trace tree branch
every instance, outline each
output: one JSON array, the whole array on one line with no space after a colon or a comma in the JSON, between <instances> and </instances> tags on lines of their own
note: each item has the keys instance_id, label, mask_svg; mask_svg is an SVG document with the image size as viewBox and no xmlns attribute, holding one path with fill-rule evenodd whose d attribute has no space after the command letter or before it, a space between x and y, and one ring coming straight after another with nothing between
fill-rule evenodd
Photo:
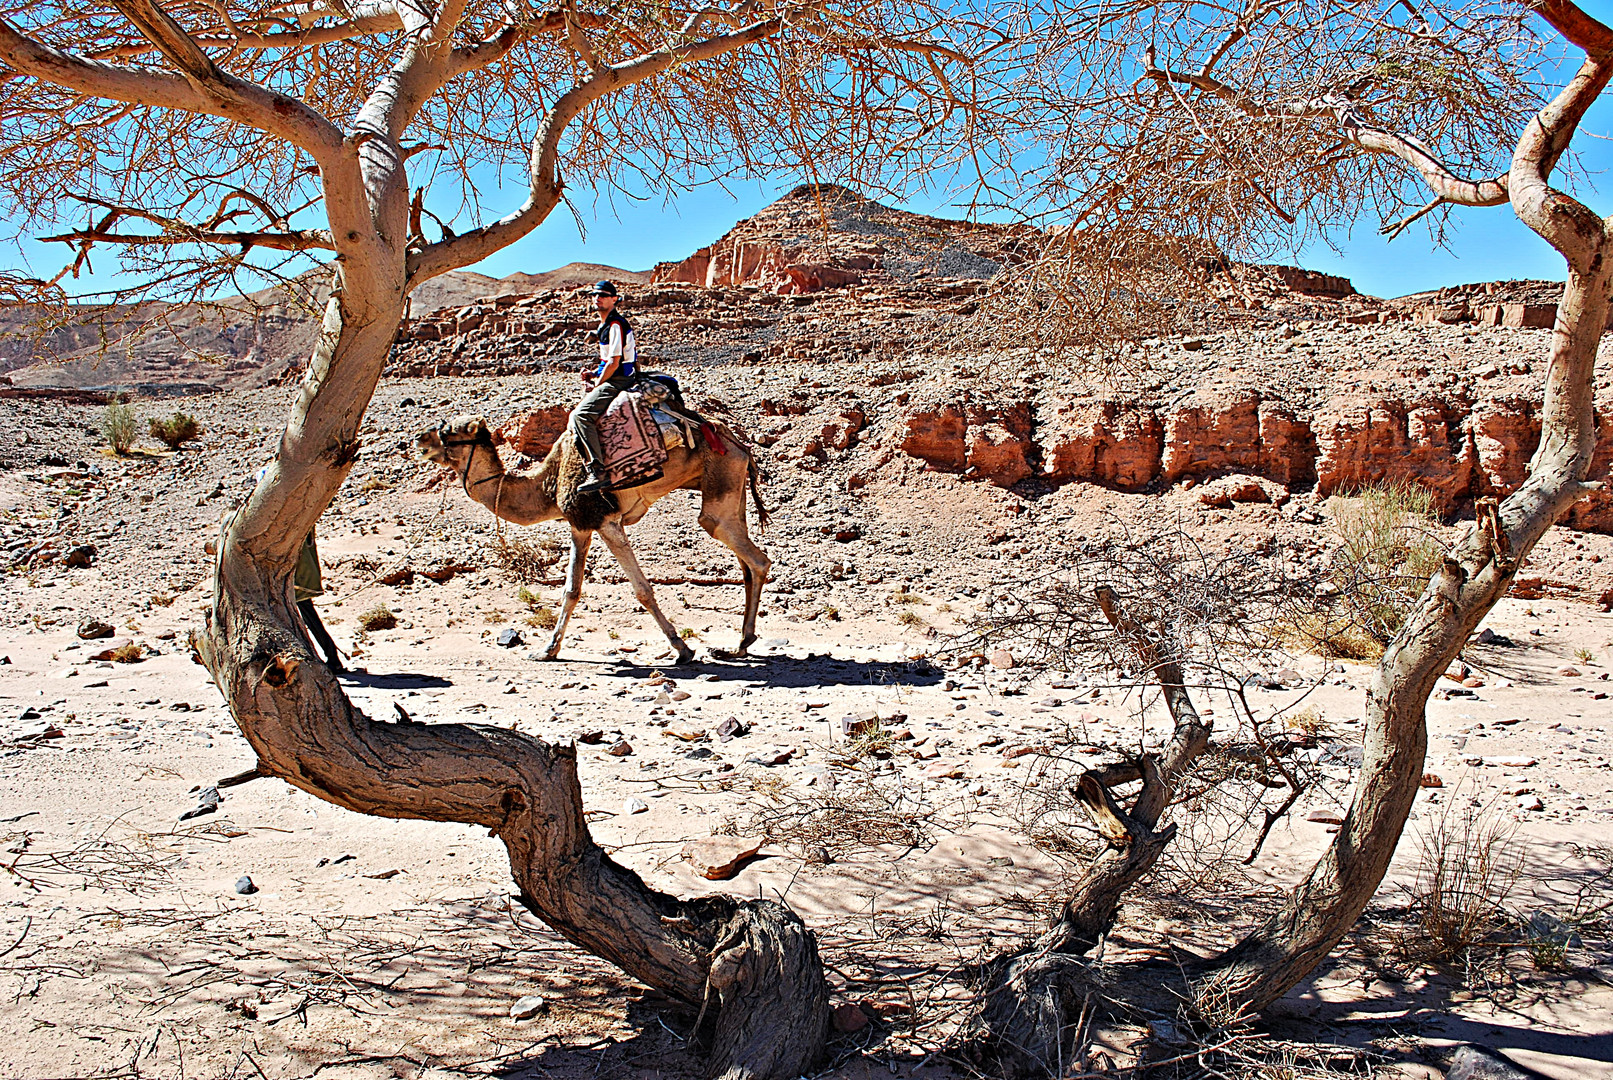
<instances>
[{"instance_id":1,"label":"tree branch","mask_svg":"<svg viewBox=\"0 0 1613 1080\"><path fill-rule=\"evenodd\" d=\"M21 33L9 22L0 18L0 59L17 73L92 96L149 107L166 108L222 117L278 136L307 151L323 165L339 152L342 140L340 130L303 102L220 72L215 79L201 80L149 68L107 64L50 47Z\"/></svg>"},{"instance_id":2,"label":"tree branch","mask_svg":"<svg viewBox=\"0 0 1613 1080\"><path fill-rule=\"evenodd\" d=\"M208 244L240 247L244 250L257 247L288 251L325 249L334 251L337 246L327 230L301 230L289 232L226 232L191 230L183 233L147 235L114 233L95 228L39 238L40 242L59 242L71 245L105 243L127 246L173 246L185 244Z\"/></svg>"},{"instance_id":3,"label":"tree branch","mask_svg":"<svg viewBox=\"0 0 1613 1080\"><path fill-rule=\"evenodd\" d=\"M781 30L785 22L780 18L771 18L753 24L737 32L650 53L620 64L604 67L561 96L539 128L531 147L529 196L520 208L492 224L431 244L409 257L409 285L410 289L442 273L471 264L511 244L536 228L559 202L562 186L557 174L559 143L566 127L586 107L613 92L645 80L676 65L717 57L764 39Z\"/></svg>"},{"instance_id":4,"label":"tree branch","mask_svg":"<svg viewBox=\"0 0 1613 1080\"><path fill-rule=\"evenodd\" d=\"M1145 52L1145 77L1160 83L1190 86L1215 97L1254 119L1316 119L1330 117L1336 119L1348 140L1365 151L1393 156L1413 167L1436 195L1446 202L1471 206L1496 206L1508 201L1508 176L1474 182L1458 176L1418 139L1368 123L1353 100L1339 93L1306 100L1272 104L1262 103L1210 75L1185 73L1158 67L1152 45Z\"/></svg>"}]
</instances>

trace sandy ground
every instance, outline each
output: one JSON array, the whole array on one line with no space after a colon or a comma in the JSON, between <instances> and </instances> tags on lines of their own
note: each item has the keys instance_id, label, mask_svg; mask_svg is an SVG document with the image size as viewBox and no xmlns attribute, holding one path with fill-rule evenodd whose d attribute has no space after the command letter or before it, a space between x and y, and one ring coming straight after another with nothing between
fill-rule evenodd
<instances>
[{"instance_id":1,"label":"sandy ground","mask_svg":"<svg viewBox=\"0 0 1613 1080\"><path fill-rule=\"evenodd\" d=\"M738 586L661 585L662 607L702 651L694 666L660 669L667 647L601 552L561 663L536 660L544 634L497 563L490 515L398 450L357 473L321 528L327 624L359 669L343 683L366 714L503 725L555 740L600 733L579 749L584 796L597 838L656 887L685 896L713 891L784 897L820 932L839 1001L864 1001L882 1020L837 1040L831 1076L946 1075L955 1068L937 1055L969 996L959 966L1037 928L1080 855L1047 841L1067 769L1103 759L1099 747L1158 739L1163 714L1096 679L978 668L943 670L921 659L980 606L981 589L1026 564L981 558L965 535L1013 514L1013 495L944 478L873 492L848 509L827 478L799 477L765 544L788 570L764 602L761 646L750 660L716 661L708 652L737 638ZM0 840L0 1075L22 1077L686 1076L700 1066L680 1045L686 1021L655 996L562 942L516 904L501 845L463 826L363 818L269 779L227 789L216 812L181 822L201 788L253 766L253 757L184 640L211 596L203 545L248 469L220 461L222 443L132 463L96 456L100 485L19 470L0 475L0 510L19 535L71 509L101 550L95 565L6 576L0 691ZM1450 683L1430 704L1429 786L1368 920L1315 976L1273 1009L1264 1029L1281 1038L1367 1050L1396 1075L1432 1076L1453 1043L1492 1045L1552 1078L1613 1077L1613 960L1604 936L1582 935L1564 972L1539 970L1515 947L1456 970L1393 960L1428 827L1475 805L1508 827L1522 866L1504 906L1520 915L1605 903L1613 825L1609 617L1576 600L1505 600L1485 625L1514 643L1468 649L1478 688ZM1321 783L1279 823L1249 868L1216 852L1249 845L1210 814L1124 914L1112 956L1201 952L1228 942L1314 861L1349 790L1367 667L1306 656L1277 689L1249 691L1257 712L1309 705L1331 728L1315 752ZM861 829L783 835L727 882L705 881L680 854L686 842L720 833L757 834L804 805L874 790L902 812ZM728 553L693 527L694 506L680 494L666 499L634 533L648 572L666 578L731 573ZM1144 513L1147 499L1071 487L1046 498L1041 520L1089 529L1100 508ZM824 510L857 514L910 551L893 555L823 538ZM234 428L241 460L272 443L275 401L267 393ZM875 716L897 738L874 755L840 735L845 717ZM380 584L391 568L472 565L444 583ZM1542 552L1613 553L1608 537L1555 535ZM1276 511L1249 507L1229 538L1283 529ZM358 614L381 604L396 612L398 628L356 637ZM140 663L96 662L94 654L126 640L149 648ZM80 642L74 630L93 617L116 627L113 640ZM549 1003L534 1019L512 1020L511 1003L536 993ZM751 731L723 742L716 728L733 716ZM528 644L500 649L496 635L517 627ZM561 532L553 525L513 531L529 540ZM378 442L411 434L399 421Z\"/></svg>"}]
</instances>

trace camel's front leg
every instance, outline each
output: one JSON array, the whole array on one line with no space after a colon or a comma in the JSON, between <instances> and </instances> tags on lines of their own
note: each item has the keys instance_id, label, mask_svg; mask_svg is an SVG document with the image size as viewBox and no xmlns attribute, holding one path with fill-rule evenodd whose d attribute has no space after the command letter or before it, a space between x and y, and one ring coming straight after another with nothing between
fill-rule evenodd
<instances>
[{"instance_id":1,"label":"camel's front leg","mask_svg":"<svg viewBox=\"0 0 1613 1080\"><path fill-rule=\"evenodd\" d=\"M684 663L693 658L694 653L681 638L673 624L666 618L656 603L651 586L638 563L628 541L625 530L618 521L612 520L600 526L599 534L627 575L634 591L635 597L656 621L677 653L677 663Z\"/></svg>"},{"instance_id":2,"label":"camel's front leg","mask_svg":"<svg viewBox=\"0 0 1613 1080\"><path fill-rule=\"evenodd\" d=\"M593 532L574 529L571 534L570 560L561 610L545 654L545 659L552 660L556 658L561 647L563 637L574 609L580 597L587 554L593 537Z\"/></svg>"}]
</instances>

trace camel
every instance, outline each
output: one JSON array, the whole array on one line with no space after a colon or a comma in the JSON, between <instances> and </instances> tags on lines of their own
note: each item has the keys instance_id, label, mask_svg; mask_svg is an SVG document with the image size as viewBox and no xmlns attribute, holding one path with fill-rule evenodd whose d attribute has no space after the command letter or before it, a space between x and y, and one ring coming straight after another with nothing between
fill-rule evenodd
<instances>
[{"instance_id":1,"label":"camel","mask_svg":"<svg viewBox=\"0 0 1613 1080\"><path fill-rule=\"evenodd\" d=\"M454 468L467 495L503 520L522 525L564 519L571 531L570 557L562 606L544 657L551 660L558 656L565 630L580 596L585 560L595 532L599 534L631 582L637 601L651 614L678 655L676 663L688 662L695 655L662 611L628 541L626 529L640 520L656 501L675 489L701 491L700 527L732 551L740 562L745 589L745 607L740 644L734 654L744 656L756 639L755 625L763 586L772 561L749 537L746 513L746 488L754 499L759 527L765 528L769 517L757 487L762 473L751 451L723 423L711 422L727 452L717 453L701 438L698 449L670 448L661 479L609 495L575 493L584 468L573 439L563 434L536 469L506 472L485 419L462 414L420 434L416 445L426 459Z\"/></svg>"}]
</instances>

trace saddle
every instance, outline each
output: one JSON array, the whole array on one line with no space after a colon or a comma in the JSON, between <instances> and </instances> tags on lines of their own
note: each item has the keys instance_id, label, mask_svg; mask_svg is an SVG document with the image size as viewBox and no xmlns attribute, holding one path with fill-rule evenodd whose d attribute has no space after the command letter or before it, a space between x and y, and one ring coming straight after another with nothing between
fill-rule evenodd
<instances>
[{"instance_id":1,"label":"saddle","mask_svg":"<svg viewBox=\"0 0 1613 1080\"><path fill-rule=\"evenodd\" d=\"M660 479L671 448L684 447L693 450L698 446L697 439L709 426L706 420L684 406L679 386L672 376L659 373L644 373L630 387L616 397L598 426L609 491L647 484ZM714 430L707 438L709 443L715 435Z\"/></svg>"}]
</instances>

